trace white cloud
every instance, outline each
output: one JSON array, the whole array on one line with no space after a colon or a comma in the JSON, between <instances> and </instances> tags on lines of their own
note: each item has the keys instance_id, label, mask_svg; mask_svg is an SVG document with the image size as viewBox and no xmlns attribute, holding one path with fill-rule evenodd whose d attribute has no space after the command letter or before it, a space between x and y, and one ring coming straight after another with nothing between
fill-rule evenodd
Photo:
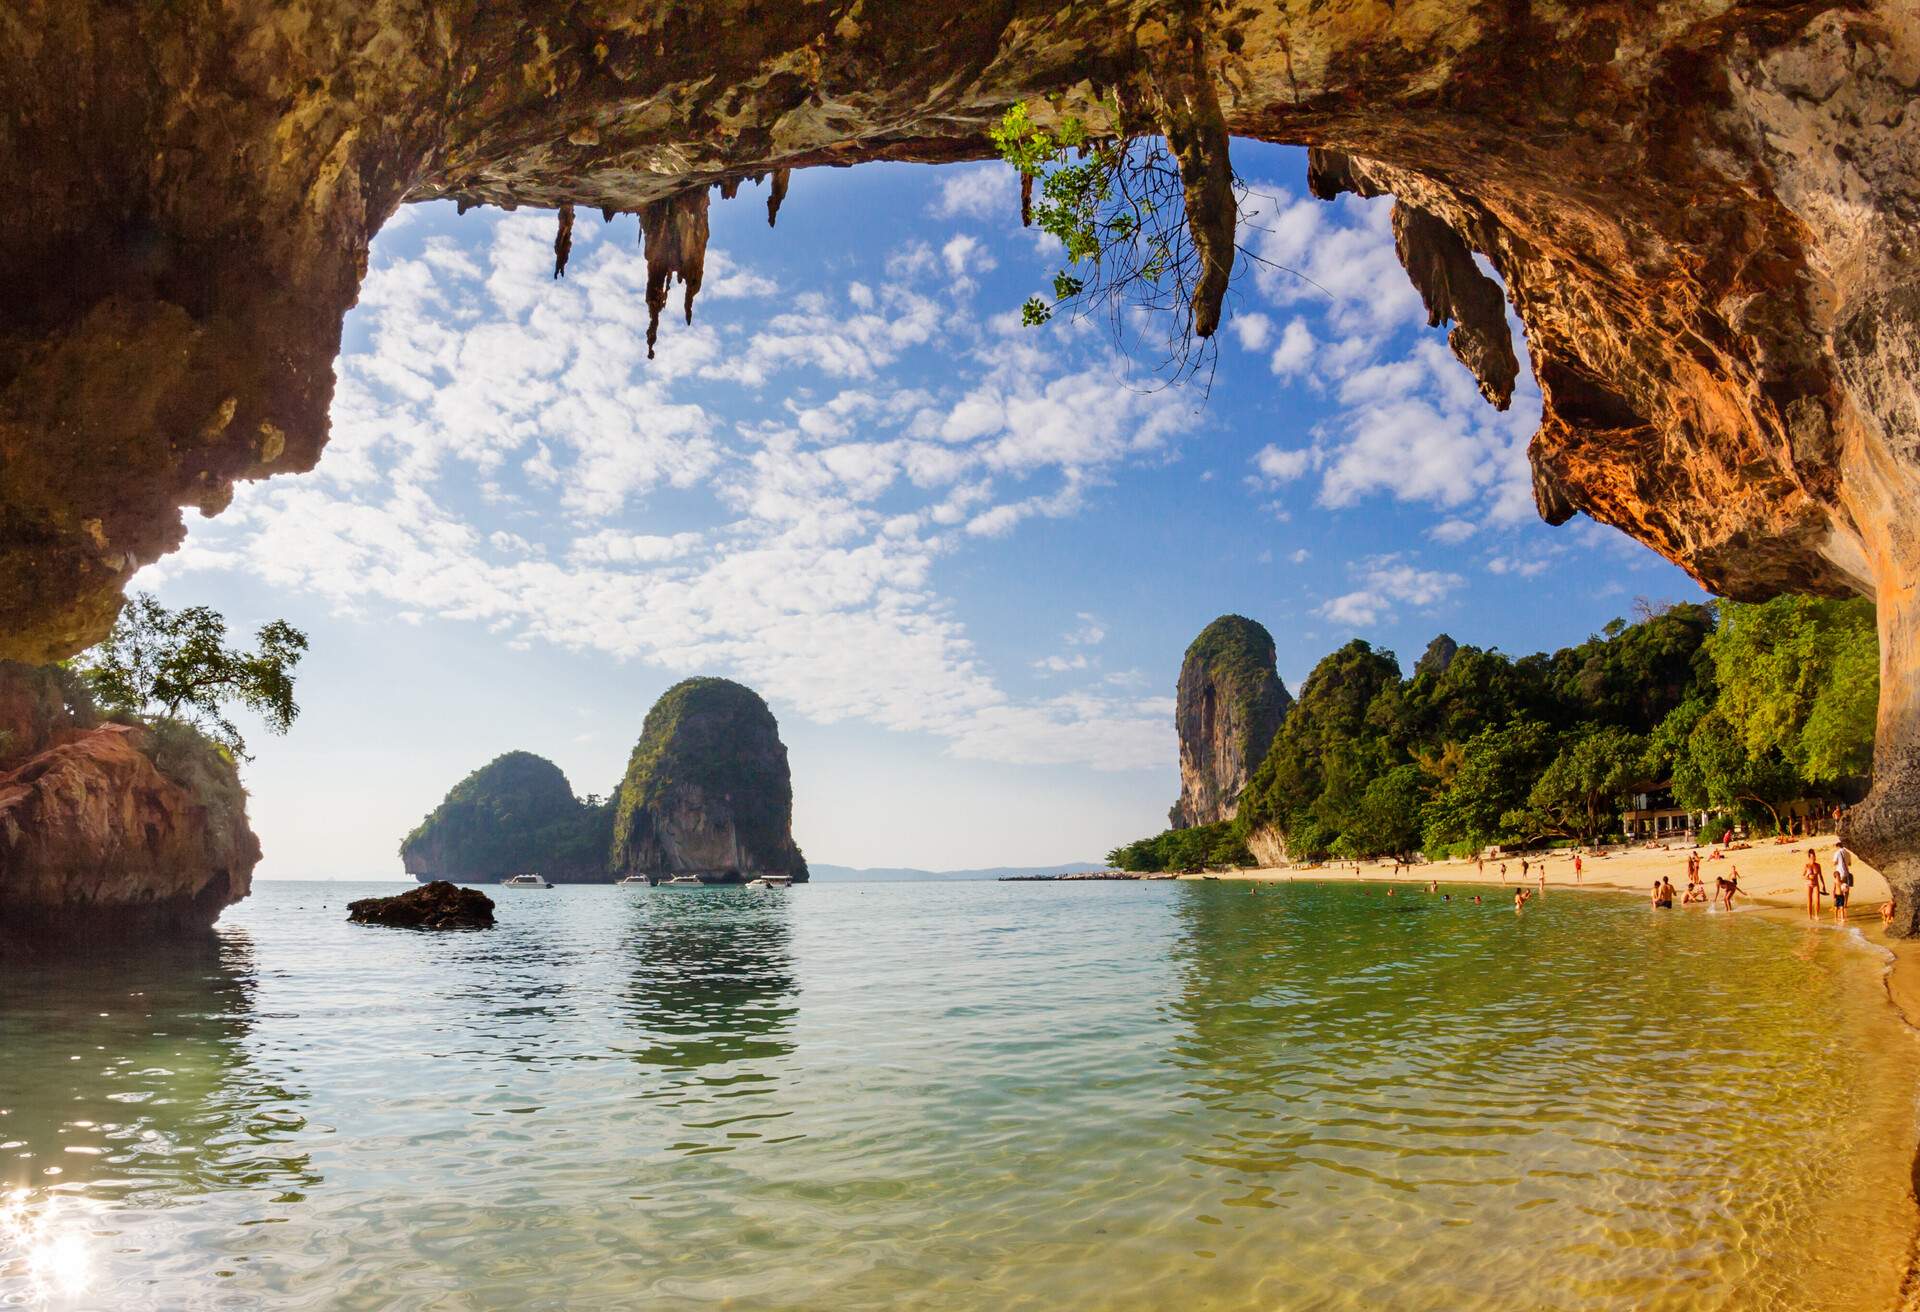
<instances>
[{"instance_id":1,"label":"white cloud","mask_svg":"<svg viewBox=\"0 0 1920 1312\"><path fill-rule=\"evenodd\" d=\"M1255 352L1264 349L1271 335L1272 321L1266 314L1255 311L1235 314L1229 318L1229 325L1242 349Z\"/></svg>"},{"instance_id":2,"label":"white cloud","mask_svg":"<svg viewBox=\"0 0 1920 1312\"><path fill-rule=\"evenodd\" d=\"M1296 317L1288 322L1270 359L1270 367L1273 373L1286 378L1301 374L1315 357L1317 343L1311 331L1301 319Z\"/></svg>"},{"instance_id":3,"label":"white cloud","mask_svg":"<svg viewBox=\"0 0 1920 1312\"><path fill-rule=\"evenodd\" d=\"M977 237L965 233L953 235L941 248L941 257L951 281L951 289L957 293L971 290L976 284L973 274L988 272L997 267L997 263Z\"/></svg>"},{"instance_id":4,"label":"white cloud","mask_svg":"<svg viewBox=\"0 0 1920 1312\"><path fill-rule=\"evenodd\" d=\"M1470 520L1456 518L1445 520L1428 530L1428 536L1435 541L1444 545L1457 545L1471 539L1480 531L1479 526Z\"/></svg>"},{"instance_id":5,"label":"white cloud","mask_svg":"<svg viewBox=\"0 0 1920 1312\"><path fill-rule=\"evenodd\" d=\"M1298 478L1308 471L1313 462L1313 452L1309 449L1285 450L1269 443L1255 454L1252 462L1257 472L1251 480L1258 488L1271 489Z\"/></svg>"},{"instance_id":6,"label":"white cloud","mask_svg":"<svg viewBox=\"0 0 1920 1312\"><path fill-rule=\"evenodd\" d=\"M996 163L946 169L939 174L939 188L927 211L934 217L946 219L961 217L978 220L1019 221L1019 187L1016 172L1011 166Z\"/></svg>"},{"instance_id":7,"label":"white cloud","mask_svg":"<svg viewBox=\"0 0 1920 1312\"><path fill-rule=\"evenodd\" d=\"M1465 582L1460 575L1449 572L1421 569L1394 556L1368 558L1357 570L1361 587L1331 599L1317 608L1316 613L1333 622L1357 628L1371 627L1391 618L1397 603L1426 608L1437 605Z\"/></svg>"}]
</instances>

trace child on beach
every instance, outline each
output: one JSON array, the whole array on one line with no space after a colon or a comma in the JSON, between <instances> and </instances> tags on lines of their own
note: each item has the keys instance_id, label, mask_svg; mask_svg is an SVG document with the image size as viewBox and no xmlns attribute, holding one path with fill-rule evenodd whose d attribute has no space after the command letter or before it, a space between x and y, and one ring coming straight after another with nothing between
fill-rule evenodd
<instances>
[{"instance_id":1,"label":"child on beach","mask_svg":"<svg viewBox=\"0 0 1920 1312\"><path fill-rule=\"evenodd\" d=\"M1850 852L1842 845L1836 847L1833 858L1834 884L1832 894L1837 924L1848 924L1847 909L1854 881L1851 872Z\"/></svg>"}]
</instances>

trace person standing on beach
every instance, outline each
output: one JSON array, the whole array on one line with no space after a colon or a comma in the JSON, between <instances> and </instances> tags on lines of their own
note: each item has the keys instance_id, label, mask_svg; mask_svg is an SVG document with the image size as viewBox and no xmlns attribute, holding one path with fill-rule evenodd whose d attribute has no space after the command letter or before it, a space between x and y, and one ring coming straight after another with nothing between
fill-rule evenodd
<instances>
[{"instance_id":1,"label":"person standing on beach","mask_svg":"<svg viewBox=\"0 0 1920 1312\"><path fill-rule=\"evenodd\" d=\"M1808 914L1810 918L1818 918L1819 898L1827 893L1822 875L1821 867L1813 850L1809 848L1806 853L1807 859L1803 871L1803 878L1806 882Z\"/></svg>"},{"instance_id":2,"label":"person standing on beach","mask_svg":"<svg viewBox=\"0 0 1920 1312\"><path fill-rule=\"evenodd\" d=\"M1507 870L1507 862L1500 862L1499 871L1500 877L1503 884L1506 882Z\"/></svg>"},{"instance_id":3,"label":"person standing on beach","mask_svg":"<svg viewBox=\"0 0 1920 1312\"><path fill-rule=\"evenodd\" d=\"M1583 867L1583 859L1580 853L1576 852L1573 859L1574 872L1576 877L1576 885L1581 882Z\"/></svg>"},{"instance_id":4,"label":"person standing on beach","mask_svg":"<svg viewBox=\"0 0 1920 1312\"><path fill-rule=\"evenodd\" d=\"M1836 915L1836 924L1848 924L1847 909L1853 886L1850 854L1843 844L1835 848L1833 859L1834 884L1832 893Z\"/></svg>"},{"instance_id":5,"label":"person standing on beach","mask_svg":"<svg viewBox=\"0 0 1920 1312\"><path fill-rule=\"evenodd\" d=\"M1528 878L1529 872L1529 859L1523 856L1520 868L1520 877L1523 882Z\"/></svg>"}]
</instances>

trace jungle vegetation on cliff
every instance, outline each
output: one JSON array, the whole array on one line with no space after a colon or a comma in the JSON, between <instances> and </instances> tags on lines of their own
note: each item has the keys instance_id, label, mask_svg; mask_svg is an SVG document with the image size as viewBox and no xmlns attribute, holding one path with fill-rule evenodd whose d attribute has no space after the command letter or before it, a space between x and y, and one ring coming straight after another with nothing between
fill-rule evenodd
<instances>
[{"instance_id":1,"label":"jungle vegetation on cliff","mask_svg":"<svg viewBox=\"0 0 1920 1312\"><path fill-rule=\"evenodd\" d=\"M1277 836L1293 860L1463 854L1488 845L1597 840L1618 831L1620 812L1632 793L1670 788L1676 804L1774 829L1791 801L1855 801L1868 784L1879 685L1874 609L1869 601L1783 597L1761 604L1680 605L1645 613L1637 624L1617 620L1577 647L1520 657L1439 640L1406 678L1395 656L1356 638L1318 663L1245 790L1233 824L1143 840L1109 854L1120 869L1150 870L1251 863L1242 846L1258 830Z\"/></svg>"}]
</instances>

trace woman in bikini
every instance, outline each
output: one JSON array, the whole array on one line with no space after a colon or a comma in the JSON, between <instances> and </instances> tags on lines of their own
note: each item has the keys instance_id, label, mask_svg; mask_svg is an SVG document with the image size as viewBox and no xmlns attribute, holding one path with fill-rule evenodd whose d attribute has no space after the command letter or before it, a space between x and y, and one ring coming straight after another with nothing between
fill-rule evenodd
<instances>
[{"instance_id":1,"label":"woman in bikini","mask_svg":"<svg viewBox=\"0 0 1920 1312\"><path fill-rule=\"evenodd\" d=\"M1818 918L1819 898L1827 893L1817 855L1809 847L1803 873L1807 891L1807 905L1809 918Z\"/></svg>"}]
</instances>

